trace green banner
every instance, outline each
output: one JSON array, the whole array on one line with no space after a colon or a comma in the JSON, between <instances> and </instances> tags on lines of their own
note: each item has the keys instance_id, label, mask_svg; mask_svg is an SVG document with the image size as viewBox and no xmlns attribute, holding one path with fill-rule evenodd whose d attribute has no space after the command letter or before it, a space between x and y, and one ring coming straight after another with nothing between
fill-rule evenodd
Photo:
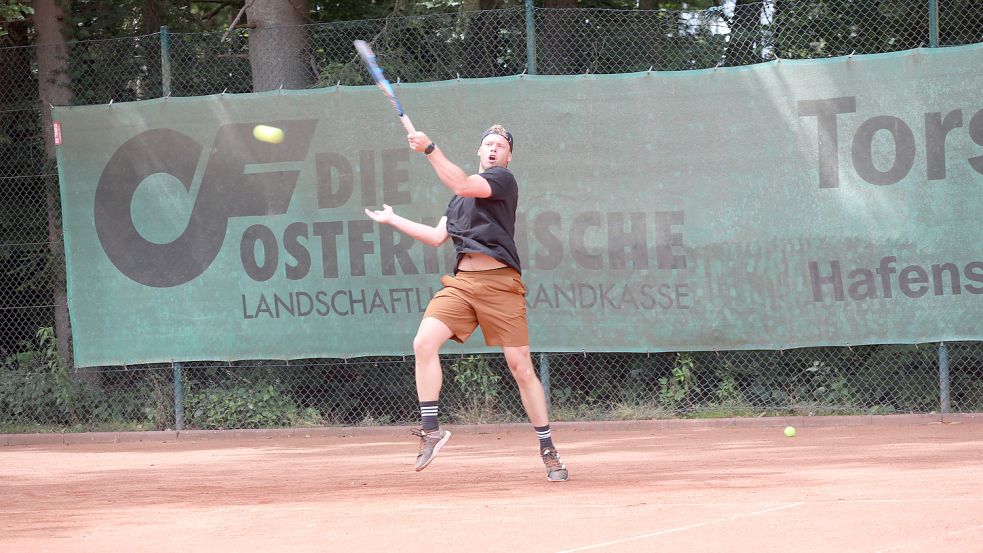
<instances>
[{"instance_id":1,"label":"green banner","mask_svg":"<svg viewBox=\"0 0 983 553\"><path fill-rule=\"evenodd\" d=\"M823 60L793 61L689 72L570 76L530 76L402 85L396 91L412 120L467 172L476 172L479 134L492 123L504 123L516 136L512 168L520 187L518 232L534 351L657 351L746 349L983 339L979 321L983 319L983 200L983 46L973 46ZM187 98L55 109L62 140L58 153L75 354L78 366L197 360L276 359L408 354L422 311L454 260L450 244L435 250L367 219L363 209L387 203L405 217L435 224L451 197L423 156L408 150L403 129L382 94L372 86L338 88ZM283 143L258 142L251 132L258 123L284 129ZM465 346L448 346L448 351L485 351L477 335Z\"/></svg>"}]
</instances>

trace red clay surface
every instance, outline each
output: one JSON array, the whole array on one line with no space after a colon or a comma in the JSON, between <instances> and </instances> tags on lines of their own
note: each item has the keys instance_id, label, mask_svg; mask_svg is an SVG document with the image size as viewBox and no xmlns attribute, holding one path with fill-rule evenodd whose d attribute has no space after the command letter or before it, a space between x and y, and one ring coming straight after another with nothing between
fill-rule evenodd
<instances>
[{"instance_id":1,"label":"red clay surface","mask_svg":"<svg viewBox=\"0 0 983 553\"><path fill-rule=\"evenodd\" d=\"M289 432L171 433L44 436L0 435L0 552L153 551L424 551L569 551L782 552L983 551L983 417L966 415L942 421L930 416L553 424L557 445L572 474L569 483L549 483L537 454L535 436L529 425L451 428L455 435L426 472L412 471L417 444L406 428L296 430ZM786 438L781 430L790 422L797 425L798 437Z\"/></svg>"}]
</instances>

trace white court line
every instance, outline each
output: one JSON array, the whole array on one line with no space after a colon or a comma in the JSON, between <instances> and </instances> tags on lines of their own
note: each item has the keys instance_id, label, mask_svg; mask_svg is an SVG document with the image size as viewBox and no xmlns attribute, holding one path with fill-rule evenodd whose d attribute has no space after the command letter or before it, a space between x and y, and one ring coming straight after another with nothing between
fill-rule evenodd
<instances>
[{"instance_id":1,"label":"white court line","mask_svg":"<svg viewBox=\"0 0 983 553\"><path fill-rule=\"evenodd\" d=\"M922 539L915 542L900 544L883 549L876 550L874 553L882 553L890 551L898 551L911 546L925 542L935 542L940 536L930 536L932 537ZM979 524L947 532L941 536L954 536L967 532L982 529L983 529L983 524ZM926 549L919 547L920 552Z\"/></svg>"},{"instance_id":2,"label":"white court line","mask_svg":"<svg viewBox=\"0 0 983 553\"><path fill-rule=\"evenodd\" d=\"M633 503L563 503L563 509L620 509L630 507L654 507L662 509L671 508L702 507L747 507L748 503L745 501L717 502ZM983 497L930 497L922 499L826 499L808 502L812 505L845 505L871 503L901 504L906 503L973 503L983 501ZM542 509L542 503L511 503L503 499L495 499L483 504L479 508L486 509L499 509L513 511L519 509ZM437 511L457 511L461 509L460 505L415 505L413 509Z\"/></svg>"},{"instance_id":3,"label":"white court line","mask_svg":"<svg viewBox=\"0 0 983 553\"><path fill-rule=\"evenodd\" d=\"M726 522L750 516L755 516L767 513L796 507L802 505L802 501L771 508L738 515L710 520L703 522L680 527L666 529L659 531L624 538L560 551L557 553L570 553L600 548L657 536L669 534L706 526L722 522Z\"/></svg>"},{"instance_id":4,"label":"white court line","mask_svg":"<svg viewBox=\"0 0 983 553\"><path fill-rule=\"evenodd\" d=\"M666 508L711 507L748 507L748 502L671 502L665 503L649 502L637 503L562 503L565 509L573 508L606 509L644 507ZM983 496L977 497L942 498L895 498L873 499L835 499L810 501L809 505L838 505L880 503L891 504L899 504L933 502L953 503L972 502L983 502ZM483 509L500 509L504 510L531 509L542 510L542 504L503 503L503 499L493 499L479 507ZM454 505L450 506L434 504L421 504L413 507L419 510L452 511L460 511L460 506ZM769 504L772 502L755 502L763 504Z\"/></svg>"},{"instance_id":5,"label":"white court line","mask_svg":"<svg viewBox=\"0 0 983 553\"><path fill-rule=\"evenodd\" d=\"M222 511L231 511L236 512L240 511L253 512L273 512L282 511L286 512L293 511L307 511L316 510L316 507L273 507L251 506L243 506L239 507L202 508L199 509L207 512Z\"/></svg>"}]
</instances>

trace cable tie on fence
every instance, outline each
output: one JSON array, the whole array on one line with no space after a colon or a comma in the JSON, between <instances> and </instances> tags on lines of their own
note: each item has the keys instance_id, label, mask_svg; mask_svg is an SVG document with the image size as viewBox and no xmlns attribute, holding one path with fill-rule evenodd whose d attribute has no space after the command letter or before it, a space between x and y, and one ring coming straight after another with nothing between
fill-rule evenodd
<instances>
[{"instance_id":1,"label":"cable tie on fence","mask_svg":"<svg viewBox=\"0 0 983 553\"><path fill-rule=\"evenodd\" d=\"M224 94L222 95L226 94L227 90L227 88L225 88L221 94Z\"/></svg>"},{"instance_id":2,"label":"cable tie on fence","mask_svg":"<svg viewBox=\"0 0 983 553\"><path fill-rule=\"evenodd\" d=\"M654 65L649 67L651 68L648 71L648 73L651 73L653 71L654 67Z\"/></svg>"},{"instance_id":3,"label":"cable tie on fence","mask_svg":"<svg viewBox=\"0 0 983 553\"><path fill-rule=\"evenodd\" d=\"M459 82L461 79L459 72L456 73L457 79Z\"/></svg>"},{"instance_id":4,"label":"cable tie on fence","mask_svg":"<svg viewBox=\"0 0 983 553\"><path fill-rule=\"evenodd\" d=\"M114 100L114 99L113 100L112 97L107 105L111 106L113 104Z\"/></svg>"},{"instance_id":5,"label":"cable tie on fence","mask_svg":"<svg viewBox=\"0 0 983 553\"><path fill-rule=\"evenodd\" d=\"M848 55L848 59L853 57L855 53L855 50L854 50Z\"/></svg>"}]
</instances>

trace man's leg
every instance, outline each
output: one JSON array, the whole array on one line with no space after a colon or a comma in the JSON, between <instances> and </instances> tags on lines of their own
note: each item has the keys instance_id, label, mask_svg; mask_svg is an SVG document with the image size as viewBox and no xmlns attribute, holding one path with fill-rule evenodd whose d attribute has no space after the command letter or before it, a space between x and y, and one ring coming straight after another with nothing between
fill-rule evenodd
<instances>
[{"instance_id":1,"label":"man's leg","mask_svg":"<svg viewBox=\"0 0 983 553\"><path fill-rule=\"evenodd\" d=\"M507 363L519 389L521 399L527 414L537 433L540 443L540 453L547 470L547 476L550 481L564 481L568 479L568 471L560 459L552 442L551 430L549 426L548 411L544 389L532 364L529 346L506 346L503 350Z\"/></svg>"},{"instance_id":2,"label":"man's leg","mask_svg":"<svg viewBox=\"0 0 983 553\"><path fill-rule=\"evenodd\" d=\"M547 407L544 389L532 364L529 346L507 346L502 348L506 361L519 389L521 400L530 421L535 427L541 427L549 424Z\"/></svg>"},{"instance_id":3,"label":"man's leg","mask_svg":"<svg viewBox=\"0 0 983 553\"><path fill-rule=\"evenodd\" d=\"M415 470L420 471L427 467L452 434L448 431L440 431L438 423L438 406L439 396L442 385L442 372L439 359L439 349L454 334L441 320L431 317L424 317L413 342L415 357L415 376L422 421L422 429L416 434L421 440L420 450L417 458Z\"/></svg>"},{"instance_id":4,"label":"man's leg","mask_svg":"<svg viewBox=\"0 0 983 553\"><path fill-rule=\"evenodd\" d=\"M439 360L439 350L453 335L452 331L440 320L432 317L423 317L413 342L413 346L415 357L415 377L419 401L437 401L442 387L442 372Z\"/></svg>"}]
</instances>

